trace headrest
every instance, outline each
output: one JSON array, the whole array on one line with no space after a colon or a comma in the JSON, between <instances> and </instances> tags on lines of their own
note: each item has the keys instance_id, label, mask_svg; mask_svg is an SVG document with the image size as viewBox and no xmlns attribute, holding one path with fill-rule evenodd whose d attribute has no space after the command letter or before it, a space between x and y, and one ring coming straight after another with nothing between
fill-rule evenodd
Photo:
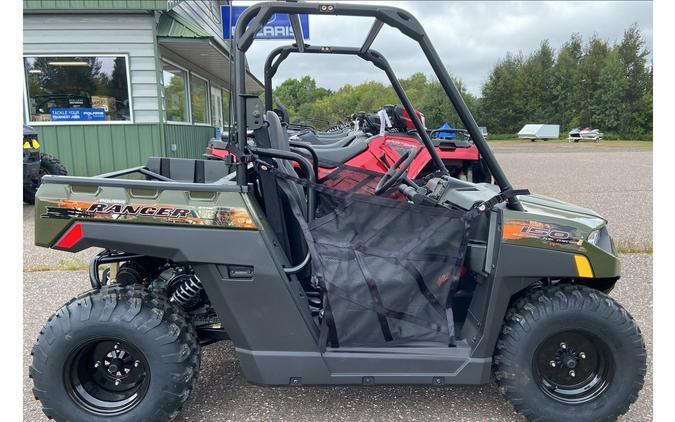
<instances>
[{"instance_id":1,"label":"headrest","mask_svg":"<svg viewBox=\"0 0 675 422\"><path fill-rule=\"evenodd\" d=\"M273 111L266 111L265 119L268 123L268 128L271 148L287 151L291 149L290 148L287 135L282 126L279 118L277 114Z\"/></svg>"}]
</instances>

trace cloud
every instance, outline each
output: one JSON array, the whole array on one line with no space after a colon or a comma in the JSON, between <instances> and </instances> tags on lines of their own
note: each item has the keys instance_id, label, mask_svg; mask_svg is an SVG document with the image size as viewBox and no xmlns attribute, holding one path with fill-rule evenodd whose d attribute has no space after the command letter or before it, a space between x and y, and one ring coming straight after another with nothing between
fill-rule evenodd
<instances>
[{"instance_id":1,"label":"cloud","mask_svg":"<svg viewBox=\"0 0 675 422\"><path fill-rule=\"evenodd\" d=\"M558 48L576 31L586 40L595 34L611 43L620 40L625 29L635 21L646 38L648 49L652 49L653 28L652 23L652 3L641 1L508 2L486 1L449 2L429 1L391 1L386 4L409 10L421 22L449 72L463 80L470 91L477 95L495 63L508 52L528 54L537 48L542 40L548 39L553 48ZM387 82L385 75L379 70L355 57L294 54L282 64L274 80L275 85L288 78L309 74L315 78L319 86L336 89L347 83L356 84L369 80ZM358 46L363 42L372 22L369 18L315 16L310 17L310 44ZM420 71L428 75L434 74L417 45L396 30L385 26L373 47L385 55L399 77L403 78ZM248 55L251 71L262 80L264 60L272 48L289 43L261 40L255 42ZM376 3L363 1L357 3Z\"/></svg>"}]
</instances>

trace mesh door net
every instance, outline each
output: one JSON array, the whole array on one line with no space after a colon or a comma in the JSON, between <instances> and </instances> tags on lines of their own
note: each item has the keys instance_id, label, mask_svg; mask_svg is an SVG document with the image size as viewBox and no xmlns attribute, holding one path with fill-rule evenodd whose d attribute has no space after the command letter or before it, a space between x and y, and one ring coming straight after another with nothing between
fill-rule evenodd
<instances>
[{"instance_id":1,"label":"mesh door net","mask_svg":"<svg viewBox=\"0 0 675 422\"><path fill-rule=\"evenodd\" d=\"M270 169L278 178L281 189L288 192L292 183L298 183L317 192L317 217L309 223L304 220L298 204L290 200L292 209L302 228L311 256L313 280L321 289L324 306L321 331L321 346L364 346L371 347L433 342L452 346L454 338L451 293L457 282L465 253L470 221L477 213L411 204L401 200L395 190L384 196L367 196L379 179L379 174L343 166L318 185Z\"/></svg>"}]
</instances>

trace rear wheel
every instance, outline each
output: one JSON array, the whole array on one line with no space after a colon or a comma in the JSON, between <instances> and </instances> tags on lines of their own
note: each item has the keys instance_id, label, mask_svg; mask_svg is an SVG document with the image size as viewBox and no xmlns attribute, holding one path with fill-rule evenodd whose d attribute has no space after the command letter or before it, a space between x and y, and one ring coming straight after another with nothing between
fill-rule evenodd
<instances>
[{"instance_id":1,"label":"rear wheel","mask_svg":"<svg viewBox=\"0 0 675 422\"><path fill-rule=\"evenodd\" d=\"M137 286L112 286L84 294L65 305L48 320L32 350L33 360L29 373L33 380L35 397L40 400L46 415L57 420L77 420L100 421L114 418L121 421L165 421L175 417L190 394L198 374L200 348L195 329L189 322L182 309L172 304L162 295Z\"/></svg>"},{"instance_id":2,"label":"rear wheel","mask_svg":"<svg viewBox=\"0 0 675 422\"><path fill-rule=\"evenodd\" d=\"M646 351L640 331L631 316L615 301L603 293L586 287L566 285L540 289L521 299L510 309L497 346L495 375L501 391L517 410L531 420L544 421L560 421L573 419L577 421L610 421L625 413L636 399L643 384L646 371Z\"/></svg>"}]
</instances>

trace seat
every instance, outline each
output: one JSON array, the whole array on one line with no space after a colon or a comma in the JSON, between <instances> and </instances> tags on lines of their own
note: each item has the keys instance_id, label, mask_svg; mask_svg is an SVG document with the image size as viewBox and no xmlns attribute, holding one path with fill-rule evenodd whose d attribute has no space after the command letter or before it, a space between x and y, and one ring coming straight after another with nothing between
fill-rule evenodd
<instances>
[{"instance_id":1,"label":"seat","mask_svg":"<svg viewBox=\"0 0 675 422\"><path fill-rule=\"evenodd\" d=\"M290 145L286 131L284 130L276 113L272 111L267 111L266 116L266 120L268 124L268 132L271 148L290 152ZM302 187L294 183L290 183L290 188L295 199L303 211L306 209L306 197L302 188ZM291 176L297 177L297 174L291 163L287 160L275 159L279 170Z\"/></svg>"},{"instance_id":2,"label":"seat","mask_svg":"<svg viewBox=\"0 0 675 422\"><path fill-rule=\"evenodd\" d=\"M342 164L364 151L368 148L368 142L357 142L348 146L340 148L322 149L316 148L315 151L319 159L320 166L326 168L334 168L341 164Z\"/></svg>"},{"instance_id":3,"label":"seat","mask_svg":"<svg viewBox=\"0 0 675 422\"><path fill-rule=\"evenodd\" d=\"M327 143L317 143L310 141L305 140L304 138L300 138L297 142L300 142L308 145L315 149L334 148L338 148L345 147L357 138L357 136L354 132L333 142Z\"/></svg>"},{"instance_id":4,"label":"seat","mask_svg":"<svg viewBox=\"0 0 675 422\"><path fill-rule=\"evenodd\" d=\"M303 187L295 182L281 181L271 174L263 172L260 176L264 195L265 211L274 231L279 239L292 263L296 264L302 261L307 253L307 246L303 236L301 228L292 213L289 201L294 201L302 211L306 218L307 200ZM272 111L268 111L265 116L267 124L267 134L271 148L290 152L290 146L287 134L280 122L278 115ZM297 177L297 173L289 160L275 159L278 170L290 176ZM285 189L279 189L280 182L284 184Z\"/></svg>"},{"instance_id":5,"label":"seat","mask_svg":"<svg viewBox=\"0 0 675 422\"><path fill-rule=\"evenodd\" d=\"M334 143L338 142L342 140L350 134L340 134L318 135L313 132L304 132L306 133L297 134L293 136L294 140L300 142L307 143L313 146L326 145L330 145Z\"/></svg>"}]
</instances>

